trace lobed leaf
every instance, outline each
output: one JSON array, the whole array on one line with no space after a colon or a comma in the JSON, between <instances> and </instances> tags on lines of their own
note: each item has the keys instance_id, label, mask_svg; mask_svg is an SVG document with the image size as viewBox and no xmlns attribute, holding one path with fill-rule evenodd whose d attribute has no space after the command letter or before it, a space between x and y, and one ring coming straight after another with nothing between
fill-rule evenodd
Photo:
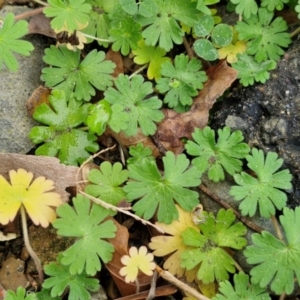
<instances>
[{"instance_id":1,"label":"lobed leaf","mask_svg":"<svg viewBox=\"0 0 300 300\"><path fill-rule=\"evenodd\" d=\"M246 239L242 236L246 234L247 230L245 226L240 222L233 224L235 220L235 216L232 210L228 210L220 209L216 218L210 213L203 212L205 222L201 224L200 232L192 228L186 229L182 234L183 241L185 245L192 247L181 254L182 261L181 266L187 268L188 270L197 267L198 269L197 278L205 283L209 283L216 281L228 280L228 272L233 273L235 272L235 263L232 257L226 252L224 248L242 249L247 243Z\"/></svg>"},{"instance_id":2,"label":"lobed leaf","mask_svg":"<svg viewBox=\"0 0 300 300\"><path fill-rule=\"evenodd\" d=\"M57 262L52 262L44 267L45 272L49 277L44 282L42 286L47 289L51 289L51 297L62 296L64 292L68 289L69 293L68 298L69 300L73 300L90 299L91 297L89 291L94 292L100 288L98 280L94 278L90 278L84 271L80 274L69 274L69 267L62 264L62 254L59 254L57 258Z\"/></svg>"},{"instance_id":3,"label":"lobed leaf","mask_svg":"<svg viewBox=\"0 0 300 300\"><path fill-rule=\"evenodd\" d=\"M279 217L287 239L287 243L283 242L272 235L268 232L264 231L260 234L255 233L251 236L253 244L252 246L248 246L244 252L248 263L257 265L251 269L250 274L252 277L251 282L258 285L262 288L266 288L269 284L272 291L279 295L283 293L291 294L294 288L294 277L296 277L299 283L300 277L300 263L299 259L300 255L300 239L298 231L300 224L300 209L298 206L294 211L286 207L283 211L283 215Z\"/></svg>"},{"instance_id":4,"label":"lobed leaf","mask_svg":"<svg viewBox=\"0 0 300 300\"><path fill-rule=\"evenodd\" d=\"M86 3L85 4L85 0L70 0L66 1L56 0L48 0L48 5L43 11L47 17L53 18L51 21L51 26L56 32L67 31L73 33L74 31L82 29L88 25L89 19L89 14L91 10L92 6Z\"/></svg>"},{"instance_id":5,"label":"lobed leaf","mask_svg":"<svg viewBox=\"0 0 300 300\"><path fill-rule=\"evenodd\" d=\"M274 14L273 12L269 12L266 8L261 8L258 10L258 14L253 15L243 21L239 21L235 27L239 34L239 38L242 40L248 41L247 46L247 54L254 55L255 59L258 63L265 61L268 59L277 61L284 52L282 48L287 47L291 42L290 34L285 31L289 28L288 27L285 21L281 17L277 17L274 21L272 21Z\"/></svg>"},{"instance_id":6,"label":"lobed leaf","mask_svg":"<svg viewBox=\"0 0 300 300\"><path fill-rule=\"evenodd\" d=\"M239 185L233 186L230 190L230 195L232 195L236 201L242 201L239 207L243 215L253 216L256 212L259 205L260 215L266 218L270 218L273 215L275 215L275 208L279 210L283 209L286 205L287 195L279 189L288 189L292 187L291 182L292 177L288 169L277 172L276 171L282 166L283 160L278 158L278 154L269 151L265 159L262 150L258 150L254 148L252 150L252 155L245 156L248 162L248 167L256 173L256 178L251 176L247 173L243 172L234 175L235 182Z\"/></svg>"},{"instance_id":7,"label":"lobed leaf","mask_svg":"<svg viewBox=\"0 0 300 300\"><path fill-rule=\"evenodd\" d=\"M239 273L234 275L233 282L234 280L234 286L228 280L219 283L219 292L216 296L211 299L213 300L238 300L242 299L261 300L271 300L265 288L261 288L257 285L249 283L249 276L243 273Z\"/></svg>"},{"instance_id":8,"label":"lobed leaf","mask_svg":"<svg viewBox=\"0 0 300 300\"><path fill-rule=\"evenodd\" d=\"M37 107L33 116L34 119L49 126L36 126L31 129L29 136L34 144L44 143L36 149L35 155L57 156L61 162L71 165L77 165L85 160L90 156L89 152L96 152L99 147L96 142L95 144L96 136L83 131L76 128L84 121L87 116L90 104L83 104L73 98L72 97L68 103L63 91L53 90L52 94L49 98L50 106L44 103Z\"/></svg>"},{"instance_id":9,"label":"lobed leaf","mask_svg":"<svg viewBox=\"0 0 300 300\"><path fill-rule=\"evenodd\" d=\"M28 24L26 21L22 20L15 23L15 19L13 13L8 13L5 18L1 27L0 25L0 69L2 68L3 64L7 66L8 69L15 71L18 69L18 63L15 57L12 52L18 53L25 56L29 56L31 51L34 49L33 45L27 41L21 40L17 40L22 37L28 33Z\"/></svg>"},{"instance_id":10,"label":"lobed leaf","mask_svg":"<svg viewBox=\"0 0 300 300\"><path fill-rule=\"evenodd\" d=\"M86 57L80 62L80 51L71 51L64 47L55 48L55 46L51 46L45 50L45 54L43 58L44 61L52 67L42 68L41 80L45 81L45 86L62 90L66 93L68 99L73 91L75 97L79 100L89 101L95 94L95 88L104 91L108 86L112 86L112 81L113 77L111 75L116 64L108 60L105 60L105 53L101 51L97 52L95 49L88 53Z\"/></svg>"},{"instance_id":11,"label":"lobed leaf","mask_svg":"<svg viewBox=\"0 0 300 300\"><path fill-rule=\"evenodd\" d=\"M259 82L264 83L268 80L270 76L269 71L274 70L278 64L273 60L267 60L259 63L255 61L252 57L246 54L238 55L238 60L231 66L238 71L238 77L243 86L253 85L255 82Z\"/></svg>"},{"instance_id":12,"label":"lobed leaf","mask_svg":"<svg viewBox=\"0 0 300 300\"><path fill-rule=\"evenodd\" d=\"M113 105L116 104L122 106L122 111L128 115L127 122L127 128L123 131L129 136L133 136L137 134L138 126L141 128L142 132L146 135L154 134L156 130L156 126L155 122L160 122L164 117L164 115L160 109L162 105L161 101L155 96L150 96L153 91L152 84L149 82L144 82L142 75L137 75L130 79L127 75L120 74L115 81L116 88L108 88L104 94L107 101Z\"/></svg>"},{"instance_id":13,"label":"lobed leaf","mask_svg":"<svg viewBox=\"0 0 300 300\"><path fill-rule=\"evenodd\" d=\"M128 166L129 173L129 177L133 181L128 181L124 189L127 194L127 200L131 201L139 199L133 206L133 210L140 216L148 220L157 212L158 221L169 224L174 220L178 219L178 213L175 206L174 201L178 203L184 210L191 211L198 203L198 193L197 193L186 188L200 185L200 172L194 167L189 168L189 161L183 153L176 157L172 152L168 152L163 158L164 170L164 175L161 175L154 161L144 160L140 165L132 164Z\"/></svg>"},{"instance_id":14,"label":"lobed leaf","mask_svg":"<svg viewBox=\"0 0 300 300\"><path fill-rule=\"evenodd\" d=\"M200 70L202 66L200 61L195 58L189 60L188 56L183 54L175 56L174 65L170 62L165 62L161 68L161 72L162 78L158 79L156 87L160 93L166 93L164 99L164 103L167 103L170 108L175 108L180 104L184 106L190 106L193 101L192 97L197 95L199 90L203 88L203 84L207 79L205 72Z\"/></svg>"},{"instance_id":15,"label":"lobed leaf","mask_svg":"<svg viewBox=\"0 0 300 300\"><path fill-rule=\"evenodd\" d=\"M188 141L185 146L189 155L198 156L192 160L192 164L196 166L202 174L206 171L208 171L208 177L212 180L217 182L224 179L224 169L231 175L241 171L242 167L242 163L240 159L244 158L248 154L250 149L248 145L242 142L243 140L243 136L241 131L235 131L231 133L230 128L226 126L222 129L218 129L218 142L215 141L215 132L208 126L201 130L196 128L194 133L192 135L194 141Z\"/></svg>"},{"instance_id":16,"label":"lobed leaf","mask_svg":"<svg viewBox=\"0 0 300 300\"><path fill-rule=\"evenodd\" d=\"M104 221L110 211L96 204L91 204L90 200L80 195L73 199L74 208L65 202L57 211L59 218L53 223L53 227L57 229L57 233L62 236L74 237L78 238L73 245L63 252L60 261L64 266L68 266L70 274L72 275L85 273L92 276L96 274L96 272L101 270L101 264L100 259L106 263L112 259L112 255L114 251L114 247L103 239L112 238L115 236L116 227L111 220Z\"/></svg>"}]
</instances>

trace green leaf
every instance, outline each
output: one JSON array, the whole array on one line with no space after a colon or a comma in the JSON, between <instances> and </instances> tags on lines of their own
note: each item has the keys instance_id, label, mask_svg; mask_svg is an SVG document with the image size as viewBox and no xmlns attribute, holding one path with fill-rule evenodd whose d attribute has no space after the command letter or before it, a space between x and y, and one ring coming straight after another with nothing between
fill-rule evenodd
<instances>
[{"instance_id":1,"label":"green leaf","mask_svg":"<svg viewBox=\"0 0 300 300\"><path fill-rule=\"evenodd\" d=\"M138 47L138 43L142 38L141 29L141 25L135 21L131 16L122 19L116 22L112 22L112 28L109 30L110 38L113 41L112 50L116 52L121 49L121 53L125 56L129 54L131 50L136 50Z\"/></svg>"},{"instance_id":2,"label":"green leaf","mask_svg":"<svg viewBox=\"0 0 300 300\"><path fill-rule=\"evenodd\" d=\"M197 278L205 284L217 281L227 280L229 277L227 272L234 273L235 271L235 262L233 259L224 248L242 249L247 243L246 239L242 236L246 234L247 230L245 226L240 222L233 224L235 220L235 216L232 210L228 210L220 209L216 218L214 217L213 213L202 212L205 220L200 227L201 233L192 228L186 229L182 234L184 244L191 247L189 250L184 251L181 257L182 261L181 266L190 270L198 266Z\"/></svg>"},{"instance_id":3,"label":"green leaf","mask_svg":"<svg viewBox=\"0 0 300 300\"><path fill-rule=\"evenodd\" d=\"M285 31L289 28L288 27L285 21L282 17L278 17L272 22L274 14L273 12L269 12L266 8L260 8L257 15L253 15L248 18L245 18L243 22L239 21L235 27L239 34L239 39L248 41L247 46L247 53L251 55L255 55L255 59L258 63L264 61L268 59L277 61L284 52L282 47L287 47L291 42L290 34Z\"/></svg>"},{"instance_id":4,"label":"green leaf","mask_svg":"<svg viewBox=\"0 0 300 300\"><path fill-rule=\"evenodd\" d=\"M48 5L43 11L46 16L50 18L53 18L51 22L51 26L56 32L65 31L72 33L77 30L82 29L88 25L89 19L89 14L91 10L92 6L86 3L85 4L85 0L64 0L66 1L58 0L48 0Z\"/></svg>"},{"instance_id":5,"label":"green leaf","mask_svg":"<svg viewBox=\"0 0 300 300\"><path fill-rule=\"evenodd\" d=\"M238 71L238 77L243 86L253 85L255 82L259 82L264 83L268 80L270 76L269 71L274 70L278 64L273 60L267 60L259 63L255 61L252 57L244 53L237 55L238 61L231 66Z\"/></svg>"},{"instance_id":6,"label":"green leaf","mask_svg":"<svg viewBox=\"0 0 300 300\"><path fill-rule=\"evenodd\" d=\"M112 112L110 104L105 100L101 100L103 101L100 101L96 104L91 105L89 108L88 114L86 118L85 123L89 128L90 133L95 134L93 133L97 133L99 136L103 134L106 128L106 126L112 114Z\"/></svg>"},{"instance_id":7,"label":"green leaf","mask_svg":"<svg viewBox=\"0 0 300 300\"><path fill-rule=\"evenodd\" d=\"M153 122L160 122L164 117L164 115L160 109L163 103L155 96L147 97L154 92L150 82L144 82L142 75L136 75L130 79L127 75L120 74L115 80L115 85L117 89L113 88L108 88L104 94L106 100L113 104L117 104L122 105L123 111L128 114L127 128L125 131L126 135L133 136L137 134L138 126L139 126L145 135L150 135L155 133L156 129L156 124Z\"/></svg>"},{"instance_id":8,"label":"green leaf","mask_svg":"<svg viewBox=\"0 0 300 300\"><path fill-rule=\"evenodd\" d=\"M114 13L120 7L119 0L109 0L111 1L103 0L86 0L86 3L88 3L92 6L92 10L89 14L90 19L89 20L88 26L81 30L82 32L98 38L108 40L109 38L109 30L111 27L111 20L109 17L109 15ZM107 47L112 43L110 43L97 40L98 44ZM93 42L95 39L87 38L89 43Z\"/></svg>"},{"instance_id":9,"label":"green leaf","mask_svg":"<svg viewBox=\"0 0 300 300\"><path fill-rule=\"evenodd\" d=\"M160 47L167 51L173 48L173 43L180 44L183 42L183 37L184 33L179 25L179 21L191 27L197 22L199 12L196 8L197 3L183 0L145 0L140 5L140 11L139 9L140 16L138 20L143 27L146 26L142 33L146 43L145 44L155 46L158 42Z\"/></svg>"},{"instance_id":10,"label":"green leaf","mask_svg":"<svg viewBox=\"0 0 300 300\"><path fill-rule=\"evenodd\" d=\"M243 215L253 216L256 212L259 205L260 216L268 218L275 214L275 207L279 210L283 209L286 205L287 195L279 189L289 189L292 187L291 182L292 177L288 169L276 172L283 164L283 160L278 157L277 153L269 151L265 159L262 150L258 150L254 148L252 150L252 155L247 155L246 158L248 162L248 167L256 173L256 178L251 176L247 173L243 172L234 175L234 179L238 186L233 186L230 191L230 195L232 195L236 201L242 201L239 207Z\"/></svg>"},{"instance_id":11,"label":"green leaf","mask_svg":"<svg viewBox=\"0 0 300 300\"><path fill-rule=\"evenodd\" d=\"M125 108L125 111L123 105L116 103L111 106L112 112L112 114L108 122L109 125L112 130L117 133L121 131L122 130L126 130L128 126L128 123L129 115Z\"/></svg>"},{"instance_id":12,"label":"green leaf","mask_svg":"<svg viewBox=\"0 0 300 300\"><path fill-rule=\"evenodd\" d=\"M164 172L162 176L154 161L144 160L139 164L132 164L128 166L129 173L129 177L133 181L128 181L124 189L127 194L127 200L130 201L141 198L133 206L133 210L140 216L148 220L157 212L158 221L169 224L174 220L178 220L178 212L173 201L175 201L186 211L190 211L199 203L198 198L199 194L186 188L198 186L200 183L200 172L194 167L189 167L189 161L183 153L176 157L173 153L168 151L163 158Z\"/></svg>"},{"instance_id":13,"label":"green leaf","mask_svg":"<svg viewBox=\"0 0 300 300\"><path fill-rule=\"evenodd\" d=\"M218 47L225 47L229 45L232 42L233 38L233 32L232 27L226 24L217 24L212 31L211 35L212 43L216 45Z\"/></svg>"},{"instance_id":14,"label":"green leaf","mask_svg":"<svg viewBox=\"0 0 300 300\"><path fill-rule=\"evenodd\" d=\"M91 297L89 291L93 292L97 291L100 287L97 279L88 277L84 271L80 274L70 274L68 266L63 265L61 261L63 258L62 254L59 254L57 258L57 262L52 262L44 267L45 273L50 277L45 280L43 284L43 288L51 289L51 296L54 297L63 295L64 292L67 288L69 291L68 300L73 300L90 299Z\"/></svg>"},{"instance_id":15,"label":"green leaf","mask_svg":"<svg viewBox=\"0 0 300 300\"><path fill-rule=\"evenodd\" d=\"M145 41L141 40L138 44L138 49L131 51L135 55L134 60L135 63L141 65L149 63L149 65L147 69L147 75L148 79L153 79L154 77L157 81L161 76L161 67L164 62L170 61L170 57L165 57L166 53L166 51L159 47L145 45Z\"/></svg>"},{"instance_id":16,"label":"green leaf","mask_svg":"<svg viewBox=\"0 0 300 300\"><path fill-rule=\"evenodd\" d=\"M285 3L289 3L289 0L262 0L261 2L261 6L264 7L265 7L270 11L274 11L275 9L280 10L282 10L284 6Z\"/></svg>"},{"instance_id":17,"label":"green leaf","mask_svg":"<svg viewBox=\"0 0 300 300\"><path fill-rule=\"evenodd\" d=\"M43 288L41 291L36 293L37 297L38 300L61 300L61 297L51 297L51 290Z\"/></svg>"},{"instance_id":18,"label":"green leaf","mask_svg":"<svg viewBox=\"0 0 300 300\"><path fill-rule=\"evenodd\" d=\"M193 57L190 61L188 56L182 54L176 56L174 61L174 65L170 62L166 62L162 65L161 70L161 74L164 78L158 79L156 87L160 93L166 93L164 99L164 103L167 103L170 108L176 107L179 103L183 105L191 105L193 101L192 97L198 95L198 90L203 89L203 84L207 79L205 72L200 70L202 66L200 61Z\"/></svg>"},{"instance_id":19,"label":"green leaf","mask_svg":"<svg viewBox=\"0 0 300 300\"><path fill-rule=\"evenodd\" d=\"M136 14L138 9L138 5L135 0L119 0L121 5L121 6L125 12L131 15L132 15Z\"/></svg>"},{"instance_id":20,"label":"green leaf","mask_svg":"<svg viewBox=\"0 0 300 300\"><path fill-rule=\"evenodd\" d=\"M250 285L249 282L249 276L240 272L239 274L235 274L233 279L234 283L234 288L231 283L232 282L227 281L219 283L219 292L216 296L211 299L213 300L238 300L242 299L261 300L271 300L268 294L264 288L260 288L259 286L254 284ZM220 292L223 294L221 296Z\"/></svg>"},{"instance_id":21,"label":"green leaf","mask_svg":"<svg viewBox=\"0 0 300 300\"><path fill-rule=\"evenodd\" d=\"M126 195L121 186L128 178L128 170L122 170L122 164L118 162L113 164L112 166L110 162L104 161L106 162L101 163L99 170L93 168L89 173L88 178L91 183L85 188L85 192L95 197L98 197L102 200L116 206L121 200L126 198Z\"/></svg>"},{"instance_id":22,"label":"green leaf","mask_svg":"<svg viewBox=\"0 0 300 300\"><path fill-rule=\"evenodd\" d=\"M59 89L65 91L67 98L74 92L75 97L79 100L89 101L95 94L95 88L104 91L108 86L112 86L113 77L111 75L116 64L108 60L105 60L105 52L93 50L87 54L87 55L80 63L80 51L71 51L64 47L60 47L50 46L50 48L46 49L43 59L47 64L52 65L49 67L43 68L41 78L45 83L47 87Z\"/></svg>"},{"instance_id":23,"label":"green leaf","mask_svg":"<svg viewBox=\"0 0 300 300\"><path fill-rule=\"evenodd\" d=\"M111 260L114 249L113 245L103 239L115 237L116 225L110 220L103 222L103 221L109 214L110 211L94 203L91 206L91 201L81 195L77 195L73 200L74 207L73 207L66 203L60 206L57 210L58 218L53 223L53 227L57 229L57 234L62 236L75 237L77 238L75 243L62 253L61 262L64 265L69 267L69 271L71 275L85 273L92 276L96 274L96 272L101 270L101 265L100 258L106 263Z\"/></svg>"},{"instance_id":24,"label":"green leaf","mask_svg":"<svg viewBox=\"0 0 300 300\"><path fill-rule=\"evenodd\" d=\"M258 265L251 269L250 274L252 277L251 281L263 288L270 284L271 290L279 295L283 293L291 294L294 289L294 276L300 283L300 237L299 233L300 223L300 208L298 207L294 210L284 208L282 217L280 215L280 222L284 230L287 242L286 244L272 235L268 232L264 231L260 234L254 233L251 237L253 242L253 246L248 246L244 252L248 263Z\"/></svg>"},{"instance_id":25,"label":"green leaf","mask_svg":"<svg viewBox=\"0 0 300 300\"><path fill-rule=\"evenodd\" d=\"M22 55L26 56L30 55L30 51L34 49L33 45L27 41L17 40L22 37L28 33L28 24L26 21L22 20L15 23L14 15L12 13L8 13L5 18L3 22L2 26L0 26L0 69L2 68L3 64L7 66L8 69L15 71L18 69L18 63L15 57L12 52L18 53Z\"/></svg>"},{"instance_id":26,"label":"green leaf","mask_svg":"<svg viewBox=\"0 0 300 300\"><path fill-rule=\"evenodd\" d=\"M199 37L204 37L208 36L213 29L214 27L214 20L212 16L207 14L205 14L201 16L198 21L194 26L194 30L195 34Z\"/></svg>"},{"instance_id":27,"label":"green leaf","mask_svg":"<svg viewBox=\"0 0 300 300\"><path fill-rule=\"evenodd\" d=\"M36 126L31 129L29 136L34 144L45 143L38 147L35 152L36 155L57 156L61 162L70 165L76 165L83 162L90 156L90 152L96 152L99 148L98 144L94 142L98 139L93 135L85 132L76 128L84 121L88 113L89 104L83 104L73 98L71 98L68 104L65 95L63 91L53 90L52 94L49 98L50 106L44 103L37 107L33 116L34 119L49 126Z\"/></svg>"},{"instance_id":28,"label":"green leaf","mask_svg":"<svg viewBox=\"0 0 300 300\"><path fill-rule=\"evenodd\" d=\"M295 6L295 10L298 14L298 18L300 19L300 1L298 1L298 5Z\"/></svg>"},{"instance_id":29,"label":"green leaf","mask_svg":"<svg viewBox=\"0 0 300 300\"><path fill-rule=\"evenodd\" d=\"M224 179L224 169L231 175L241 171L242 167L242 163L240 159L245 158L248 153L249 153L250 149L248 145L242 142L243 140L243 136L241 131L235 131L231 133L230 128L226 126L222 129L218 129L218 141L215 143L215 132L208 126L201 130L196 128L192 136L195 142L191 141L187 142L186 146L187 153L198 157L193 159L192 164L196 166L201 172L201 174L208 170L208 177L212 180L217 182Z\"/></svg>"},{"instance_id":30,"label":"green leaf","mask_svg":"<svg viewBox=\"0 0 300 300\"><path fill-rule=\"evenodd\" d=\"M258 6L255 0L230 0L230 2L236 5L235 12L238 14L242 15L246 18L248 18L252 15L256 15L258 11Z\"/></svg>"},{"instance_id":31,"label":"green leaf","mask_svg":"<svg viewBox=\"0 0 300 300\"><path fill-rule=\"evenodd\" d=\"M23 287L19 286L15 292L11 290L7 290L6 293L5 298L3 299L8 300L36 300L38 299L35 293L33 293L26 295L26 291Z\"/></svg>"},{"instance_id":32,"label":"green leaf","mask_svg":"<svg viewBox=\"0 0 300 300\"><path fill-rule=\"evenodd\" d=\"M218 57L218 52L217 50L209 40L203 39L199 39L195 41L193 45L195 51L197 55L205 60L212 61L216 60Z\"/></svg>"},{"instance_id":33,"label":"green leaf","mask_svg":"<svg viewBox=\"0 0 300 300\"><path fill-rule=\"evenodd\" d=\"M149 147L145 147L142 143L138 143L138 144L134 146L130 146L129 151L131 157L127 159L127 164L137 164L137 165L143 162L144 160L155 161L155 159L152 155L152 152L150 148Z\"/></svg>"}]
</instances>

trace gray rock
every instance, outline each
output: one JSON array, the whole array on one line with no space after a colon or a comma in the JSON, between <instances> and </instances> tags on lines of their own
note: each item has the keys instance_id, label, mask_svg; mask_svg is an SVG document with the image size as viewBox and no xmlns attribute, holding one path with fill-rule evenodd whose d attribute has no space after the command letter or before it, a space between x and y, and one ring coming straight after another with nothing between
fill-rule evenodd
<instances>
[{"instance_id":1,"label":"gray rock","mask_svg":"<svg viewBox=\"0 0 300 300\"><path fill-rule=\"evenodd\" d=\"M15 55L19 63L19 68L17 72L13 72L4 67L0 70L0 152L15 153L26 153L33 148L33 145L29 139L28 134L30 130L35 123L28 114L25 105L32 92L42 83L39 78L43 65L42 58L44 49L46 45L45 41L41 35L33 35L25 37L24 39L32 43L34 48L30 56L25 56ZM0 13L0 17L3 17L10 12L12 12L16 15L29 9L26 7L20 7L6 6Z\"/></svg>"}]
</instances>

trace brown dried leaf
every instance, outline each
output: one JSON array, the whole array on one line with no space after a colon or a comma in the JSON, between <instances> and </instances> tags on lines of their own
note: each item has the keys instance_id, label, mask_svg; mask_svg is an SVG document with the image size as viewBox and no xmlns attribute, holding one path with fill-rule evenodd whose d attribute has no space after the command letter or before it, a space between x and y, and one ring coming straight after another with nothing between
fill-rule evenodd
<instances>
[{"instance_id":1,"label":"brown dried leaf","mask_svg":"<svg viewBox=\"0 0 300 300\"><path fill-rule=\"evenodd\" d=\"M76 186L76 180L81 181L82 179L80 173L76 179L79 168L74 166L67 166L59 162L59 159L53 157L37 156L17 154L0 153L0 174L7 180L9 180L9 174L8 176L10 170L16 170L20 168L24 169L28 172L32 172L35 178L41 176L43 176L53 181L56 188L52 191L60 194L63 202L67 202L69 199L69 194L66 190L66 188Z\"/></svg>"},{"instance_id":2,"label":"brown dried leaf","mask_svg":"<svg viewBox=\"0 0 300 300\"><path fill-rule=\"evenodd\" d=\"M40 87L36 88L29 98L26 103L26 107L29 114L32 117L36 108L41 104L44 103L49 104L48 98L51 93L51 89L47 88L43 86L38 86Z\"/></svg>"},{"instance_id":3,"label":"brown dried leaf","mask_svg":"<svg viewBox=\"0 0 300 300\"><path fill-rule=\"evenodd\" d=\"M106 59L109 60L113 61L116 65L116 66L112 75L112 76L116 78L119 74L123 74L124 72L123 64L123 60L121 55L120 52L114 52L111 48L107 51L106 55Z\"/></svg>"},{"instance_id":4,"label":"brown dried leaf","mask_svg":"<svg viewBox=\"0 0 300 300\"><path fill-rule=\"evenodd\" d=\"M34 15L30 20L28 26L28 34L41 34L52 38L56 38L56 34L50 25L50 19L46 17L43 13L39 13L41 14Z\"/></svg>"}]
</instances>

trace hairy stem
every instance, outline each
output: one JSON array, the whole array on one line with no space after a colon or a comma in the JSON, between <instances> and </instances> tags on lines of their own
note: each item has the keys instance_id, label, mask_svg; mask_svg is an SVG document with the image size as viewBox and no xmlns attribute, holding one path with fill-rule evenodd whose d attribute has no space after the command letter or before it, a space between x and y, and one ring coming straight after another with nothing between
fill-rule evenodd
<instances>
[{"instance_id":1,"label":"hairy stem","mask_svg":"<svg viewBox=\"0 0 300 300\"><path fill-rule=\"evenodd\" d=\"M106 39L98 38L94 36L84 33L80 31L82 35L83 35L88 38L89 38L102 42L108 43L112 43L113 41Z\"/></svg>"},{"instance_id":2,"label":"hairy stem","mask_svg":"<svg viewBox=\"0 0 300 300\"><path fill-rule=\"evenodd\" d=\"M41 263L37 255L33 249L31 245L29 240L28 233L27 223L25 209L23 205L21 205L20 209L22 225L23 235L25 245L28 252L32 258L36 266L38 272L40 283L41 286L44 280L44 276Z\"/></svg>"}]
</instances>

